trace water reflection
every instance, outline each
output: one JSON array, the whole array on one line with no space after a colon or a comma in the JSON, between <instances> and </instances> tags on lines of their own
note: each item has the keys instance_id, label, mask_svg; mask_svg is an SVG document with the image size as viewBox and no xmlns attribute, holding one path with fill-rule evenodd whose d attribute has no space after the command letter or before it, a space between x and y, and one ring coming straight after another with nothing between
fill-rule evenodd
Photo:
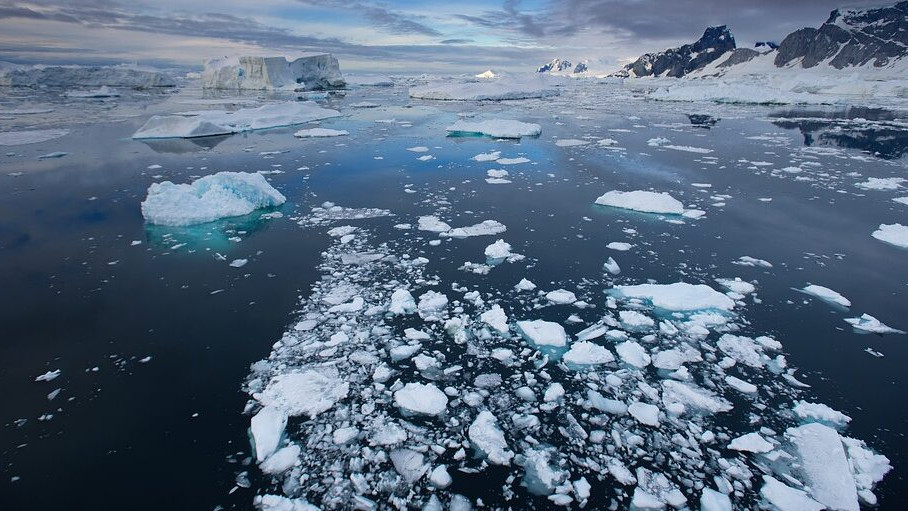
<instances>
[{"instance_id":1,"label":"water reflection","mask_svg":"<svg viewBox=\"0 0 908 511\"><path fill-rule=\"evenodd\" d=\"M179 154L190 153L212 149L233 135L218 135L214 136L191 138L147 139L139 140L157 153L166 153Z\"/></svg>"},{"instance_id":2,"label":"water reflection","mask_svg":"<svg viewBox=\"0 0 908 511\"><path fill-rule=\"evenodd\" d=\"M145 229L146 240L150 245L163 250L198 251L228 252L236 243L253 234L266 228L276 215L281 215L278 207L269 209L260 209L248 215L229 218L203 224L180 227L165 226L146 224Z\"/></svg>"},{"instance_id":3,"label":"water reflection","mask_svg":"<svg viewBox=\"0 0 908 511\"><path fill-rule=\"evenodd\" d=\"M908 119L902 118L896 112L878 108L853 107L841 110L783 110L775 112L770 116L774 125L787 129L797 129L803 134L805 146L831 146L858 149L883 159L898 159L908 151Z\"/></svg>"}]
</instances>

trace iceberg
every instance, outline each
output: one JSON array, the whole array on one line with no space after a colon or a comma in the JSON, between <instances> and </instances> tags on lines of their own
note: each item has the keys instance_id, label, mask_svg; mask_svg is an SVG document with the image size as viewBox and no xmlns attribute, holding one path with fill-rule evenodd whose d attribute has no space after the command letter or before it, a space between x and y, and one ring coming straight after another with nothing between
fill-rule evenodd
<instances>
[{"instance_id":1,"label":"iceberg","mask_svg":"<svg viewBox=\"0 0 908 511\"><path fill-rule=\"evenodd\" d=\"M908 248L908 226L897 223L895 224L881 224L878 229L872 233L872 237L889 244L902 248Z\"/></svg>"},{"instance_id":2,"label":"iceberg","mask_svg":"<svg viewBox=\"0 0 908 511\"><path fill-rule=\"evenodd\" d=\"M731 311L735 305L734 301L724 294L704 284L692 284L681 282L670 284L645 284L625 286L621 285L614 287L609 293L616 297L641 299L649 301L654 307L673 312L689 312L712 309L724 311Z\"/></svg>"},{"instance_id":3,"label":"iceberg","mask_svg":"<svg viewBox=\"0 0 908 511\"><path fill-rule=\"evenodd\" d=\"M0 86L11 87L125 87L141 89L156 87L175 87L176 81L167 74L152 69L129 66L52 66L40 65L30 66L8 65L0 69Z\"/></svg>"},{"instance_id":4,"label":"iceberg","mask_svg":"<svg viewBox=\"0 0 908 511\"><path fill-rule=\"evenodd\" d=\"M508 446L503 432L499 426L497 420L493 414L487 410L479 413L479 414L470 426L468 430L468 435L472 444L488 458L489 462L500 465L509 465L514 453L508 450Z\"/></svg>"},{"instance_id":5,"label":"iceberg","mask_svg":"<svg viewBox=\"0 0 908 511\"><path fill-rule=\"evenodd\" d=\"M420 414L434 416L442 414L446 409L448 402L447 396L433 384L408 383L394 393L394 400L397 406L406 411L415 414Z\"/></svg>"},{"instance_id":6,"label":"iceberg","mask_svg":"<svg viewBox=\"0 0 908 511\"><path fill-rule=\"evenodd\" d=\"M553 87L549 81L541 77L534 77L529 79L510 77L475 79L465 82L440 81L409 88L409 94L411 98L432 100L451 101L499 101L549 97L558 95L559 91Z\"/></svg>"},{"instance_id":7,"label":"iceberg","mask_svg":"<svg viewBox=\"0 0 908 511\"><path fill-rule=\"evenodd\" d=\"M660 193L640 190L627 192L613 190L606 193L595 200L596 204L647 213L680 215L684 213L684 207L682 203L667 193Z\"/></svg>"},{"instance_id":8,"label":"iceberg","mask_svg":"<svg viewBox=\"0 0 908 511\"><path fill-rule=\"evenodd\" d=\"M318 138L344 136L349 135L349 132L345 130L338 130L323 128L313 128L309 129L303 129L294 133L294 136L300 138Z\"/></svg>"},{"instance_id":9,"label":"iceberg","mask_svg":"<svg viewBox=\"0 0 908 511\"><path fill-rule=\"evenodd\" d=\"M310 419L332 408L336 402L347 396L349 389L349 384L341 380L336 369L328 367L320 370L309 369L281 374L273 377L262 393L254 396L267 407L274 407L290 416L307 415Z\"/></svg>"},{"instance_id":10,"label":"iceberg","mask_svg":"<svg viewBox=\"0 0 908 511\"><path fill-rule=\"evenodd\" d=\"M172 226L185 226L211 222L222 218L246 215L260 208L279 206L285 202L286 198L269 184L260 173L221 172L195 180L190 184L175 184L169 181L154 183L149 187L146 198L141 204L142 213L147 222L152 224Z\"/></svg>"},{"instance_id":11,"label":"iceberg","mask_svg":"<svg viewBox=\"0 0 908 511\"><path fill-rule=\"evenodd\" d=\"M280 56L272 57L250 56L240 56L210 59L204 62L204 70L201 75L202 87L206 89L263 90L287 88L294 90L318 90L343 88L346 84L340 71L337 59L329 53L309 53L290 57Z\"/></svg>"},{"instance_id":12,"label":"iceberg","mask_svg":"<svg viewBox=\"0 0 908 511\"><path fill-rule=\"evenodd\" d=\"M169 115L154 115L131 137L135 139L190 138L230 134L255 130L297 125L312 121L341 116L339 111L323 108L312 102L286 102L268 104L255 108L245 108L234 111L221 111L217 110L192 112Z\"/></svg>"},{"instance_id":13,"label":"iceberg","mask_svg":"<svg viewBox=\"0 0 908 511\"><path fill-rule=\"evenodd\" d=\"M851 306L851 301L839 293L829 288L818 285L811 284L800 290L804 293L813 296L831 304L847 308Z\"/></svg>"},{"instance_id":14,"label":"iceberg","mask_svg":"<svg viewBox=\"0 0 908 511\"><path fill-rule=\"evenodd\" d=\"M534 346L559 347L564 347L567 343L567 335L563 327L557 323L540 320L534 320L530 321L518 321L517 326L522 336Z\"/></svg>"},{"instance_id":15,"label":"iceberg","mask_svg":"<svg viewBox=\"0 0 908 511\"><path fill-rule=\"evenodd\" d=\"M537 136L541 134L541 125L533 123L525 123L520 121L504 119L491 119L482 121L472 121L458 120L452 125L447 127L446 130L449 134L456 134L460 133L485 135L496 138L510 138L517 139L527 136Z\"/></svg>"},{"instance_id":16,"label":"iceberg","mask_svg":"<svg viewBox=\"0 0 908 511\"><path fill-rule=\"evenodd\" d=\"M840 436L833 428L817 423L812 423L794 428L789 428L785 436L790 440L800 461L800 472L809 488L809 492L812 498L831 509L841 511L858 511L859 507L855 480Z\"/></svg>"}]
</instances>

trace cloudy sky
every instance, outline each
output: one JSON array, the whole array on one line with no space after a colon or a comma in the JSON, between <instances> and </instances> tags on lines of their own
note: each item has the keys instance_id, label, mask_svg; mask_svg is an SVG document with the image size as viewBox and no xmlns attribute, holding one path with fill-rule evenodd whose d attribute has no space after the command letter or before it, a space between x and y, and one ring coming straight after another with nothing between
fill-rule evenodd
<instances>
[{"instance_id":1,"label":"cloudy sky","mask_svg":"<svg viewBox=\"0 0 908 511\"><path fill-rule=\"evenodd\" d=\"M694 41L708 25L727 24L741 46L750 46L757 40L779 40L794 29L821 24L843 2L811 0L391 0L0 0L0 60L24 63L109 63L128 62L181 67L198 66L205 57L235 54L280 54L316 50L332 51L339 57L343 71L465 72L486 70L527 70L555 57L595 61L594 68L611 69L642 53ZM877 6L881 3L856 0L843 4L850 7Z\"/></svg>"}]
</instances>

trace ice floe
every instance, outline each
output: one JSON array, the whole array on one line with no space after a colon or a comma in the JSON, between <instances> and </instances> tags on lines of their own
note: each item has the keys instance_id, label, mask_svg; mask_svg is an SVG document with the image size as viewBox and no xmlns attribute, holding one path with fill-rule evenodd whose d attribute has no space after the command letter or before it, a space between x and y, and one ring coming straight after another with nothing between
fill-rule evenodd
<instances>
[{"instance_id":1,"label":"ice floe","mask_svg":"<svg viewBox=\"0 0 908 511\"><path fill-rule=\"evenodd\" d=\"M684 207L682 203L667 193L660 193L640 190L627 192L613 190L604 194L596 199L595 204L648 213L680 215L684 213Z\"/></svg>"},{"instance_id":2,"label":"ice floe","mask_svg":"<svg viewBox=\"0 0 908 511\"><path fill-rule=\"evenodd\" d=\"M486 135L495 138L510 138L517 139L523 137L539 136L542 130L540 124L520 122L515 120L501 119L489 119L491 120L476 121L459 120L445 129L450 134L473 134Z\"/></svg>"}]
</instances>

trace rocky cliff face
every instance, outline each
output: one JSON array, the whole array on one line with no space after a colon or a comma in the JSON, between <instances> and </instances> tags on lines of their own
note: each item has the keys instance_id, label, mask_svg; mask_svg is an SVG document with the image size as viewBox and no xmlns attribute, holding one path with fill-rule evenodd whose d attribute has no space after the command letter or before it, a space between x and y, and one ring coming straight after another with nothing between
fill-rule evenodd
<instances>
[{"instance_id":1,"label":"rocky cliff face","mask_svg":"<svg viewBox=\"0 0 908 511\"><path fill-rule=\"evenodd\" d=\"M572 68L572 64L569 60L556 58L544 65L539 67L537 70L538 73L557 72L563 72L568 71Z\"/></svg>"},{"instance_id":2,"label":"rocky cliff face","mask_svg":"<svg viewBox=\"0 0 908 511\"><path fill-rule=\"evenodd\" d=\"M780 68L800 58L800 66L807 68L813 67L825 61L830 65L838 69L869 64L879 67L889 64L892 60L908 55L908 1L903 1L889 7L864 10L834 10L821 28L803 28L788 35L780 44L774 62Z\"/></svg>"},{"instance_id":3,"label":"rocky cliff face","mask_svg":"<svg viewBox=\"0 0 908 511\"><path fill-rule=\"evenodd\" d=\"M628 76L658 76L679 77L703 67L712 62L727 52L736 49L734 38L725 25L707 28L702 37L694 43L656 53L647 53L624 68Z\"/></svg>"}]
</instances>

